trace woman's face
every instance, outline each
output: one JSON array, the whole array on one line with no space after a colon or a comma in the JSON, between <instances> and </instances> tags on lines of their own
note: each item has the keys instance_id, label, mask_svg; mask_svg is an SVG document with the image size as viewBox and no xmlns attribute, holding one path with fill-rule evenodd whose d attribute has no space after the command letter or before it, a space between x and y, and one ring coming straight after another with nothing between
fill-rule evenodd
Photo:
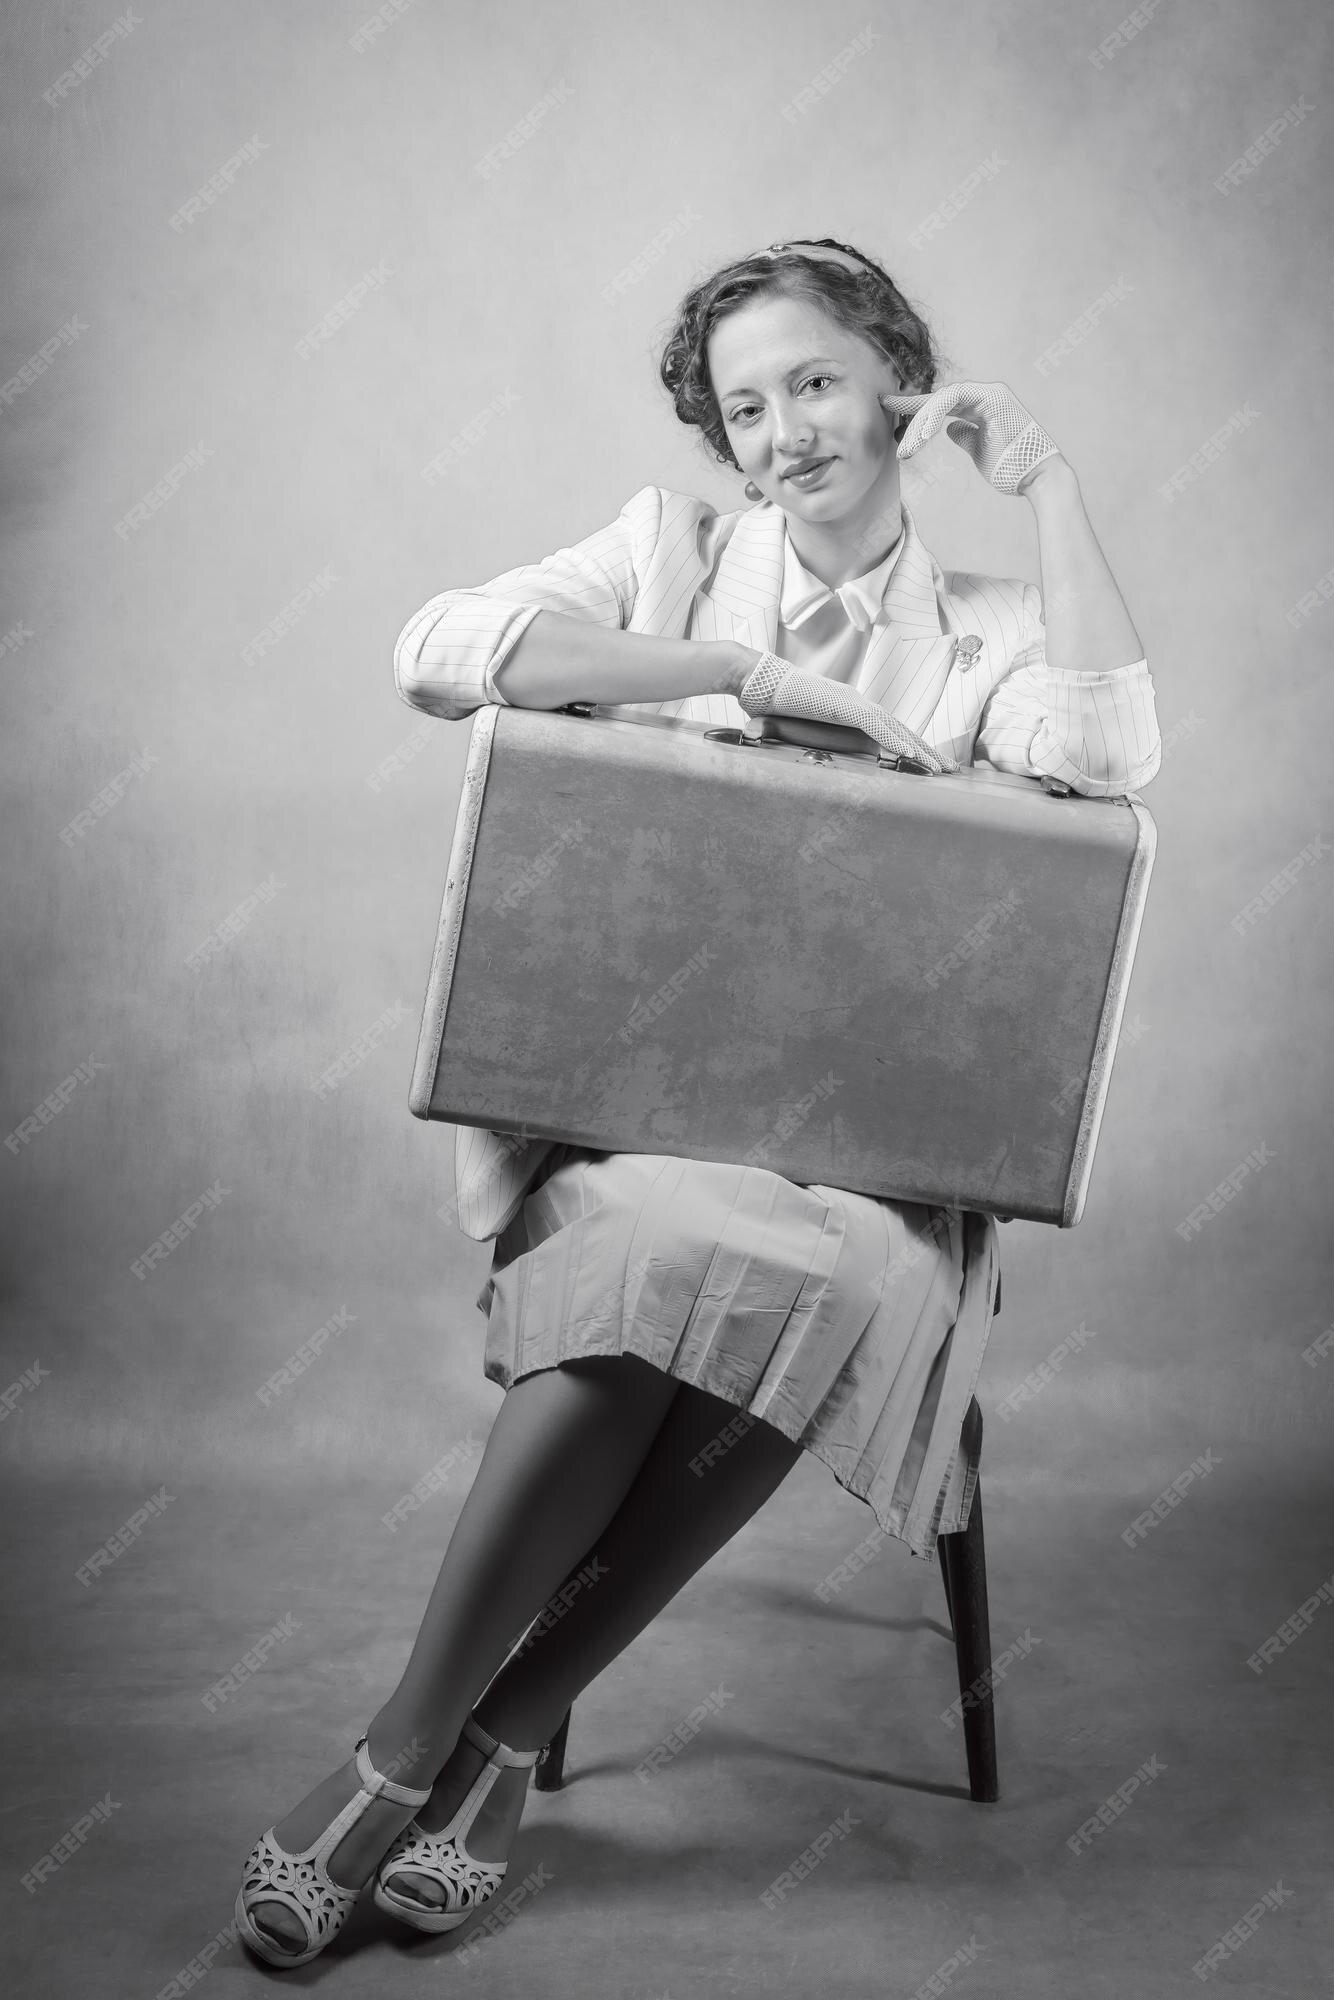
<instances>
[{"instance_id":1,"label":"woman's face","mask_svg":"<svg viewBox=\"0 0 1334 2000\"><path fill-rule=\"evenodd\" d=\"M868 500L877 511L898 501L898 470L893 417L879 404L879 393L901 389L899 370L860 336L845 330L828 313L803 299L780 295L757 300L722 318L711 335L707 351L710 378L732 449L741 471L784 512L824 526L865 515Z\"/></svg>"}]
</instances>

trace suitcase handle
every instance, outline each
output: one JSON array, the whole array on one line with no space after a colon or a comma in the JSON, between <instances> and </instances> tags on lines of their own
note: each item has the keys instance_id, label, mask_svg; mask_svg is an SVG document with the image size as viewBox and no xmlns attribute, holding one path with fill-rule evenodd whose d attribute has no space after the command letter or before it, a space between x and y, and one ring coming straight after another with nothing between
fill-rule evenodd
<instances>
[{"instance_id":1,"label":"suitcase handle","mask_svg":"<svg viewBox=\"0 0 1334 2000\"><path fill-rule=\"evenodd\" d=\"M758 718L759 732L753 736L733 727L710 728L704 732L707 740L754 745L790 744L823 752L876 758L880 767L916 774L930 774L934 766L901 750L885 748L872 734L850 724L782 714L766 714ZM896 740L904 740L935 760L939 758L916 734L894 718L889 718ZM588 718L598 714L598 703L581 700L560 705L556 712Z\"/></svg>"},{"instance_id":2,"label":"suitcase handle","mask_svg":"<svg viewBox=\"0 0 1334 2000\"><path fill-rule=\"evenodd\" d=\"M745 739L762 743L784 743L848 755L876 758L881 765L927 772L927 765L886 750L868 732L849 724L772 714L759 717L759 736Z\"/></svg>"}]
</instances>

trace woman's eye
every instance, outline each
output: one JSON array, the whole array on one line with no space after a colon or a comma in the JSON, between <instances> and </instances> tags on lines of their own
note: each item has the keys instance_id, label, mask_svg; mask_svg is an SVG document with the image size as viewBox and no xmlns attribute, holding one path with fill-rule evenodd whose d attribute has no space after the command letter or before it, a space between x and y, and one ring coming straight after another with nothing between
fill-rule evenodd
<instances>
[{"instance_id":1,"label":"woman's eye","mask_svg":"<svg viewBox=\"0 0 1334 2000\"><path fill-rule=\"evenodd\" d=\"M734 409L729 413L728 420L733 423L748 421L758 407L754 405L743 405ZM804 379L800 386L804 389L814 384L832 384L836 378L827 373L816 373Z\"/></svg>"}]
</instances>

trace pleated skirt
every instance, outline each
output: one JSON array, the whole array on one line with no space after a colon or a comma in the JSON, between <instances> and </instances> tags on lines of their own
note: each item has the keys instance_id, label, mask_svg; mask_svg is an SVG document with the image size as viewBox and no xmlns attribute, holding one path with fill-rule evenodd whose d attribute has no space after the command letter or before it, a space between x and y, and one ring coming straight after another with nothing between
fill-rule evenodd
<instances>
[{"instance_id":1,"label":"pleated skirt","mask_svg":"<svg viewBox=\"0 0 1334 2000\"><path fill-rule=\"evenodd\" d=\"M495 1244L493 1266L476 1302L488 1317L483 1373L503 1388L571 1358L630 1354L775 1426L827 1466L841 1486L870 1505L879 1528L929 1563L937 1536L966 1526L979 1466L960 1437L989 1336L999 1265L996 1223L979 1213L880 1199L821 1185L800 1186L767 1169L560 1145Z\"/></svg>"}]
</instances>

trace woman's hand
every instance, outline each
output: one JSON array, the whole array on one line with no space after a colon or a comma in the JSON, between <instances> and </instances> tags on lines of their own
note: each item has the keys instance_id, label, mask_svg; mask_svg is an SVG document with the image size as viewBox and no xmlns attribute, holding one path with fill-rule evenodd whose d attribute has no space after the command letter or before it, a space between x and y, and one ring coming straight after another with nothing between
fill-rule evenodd
<instances>
[{"instance_id":1,"label":"woman's hand","mask_svg":"<svg viewBox=\"0 0 1334 2000\"><path fill-rule=\"evenodd\" d=\"M729 643L727 676L719 690L738 698L742 689L766 655L739 642Z\"/></svg>"},{"instance_id":2,"label":"woman's hand","mask_svg":"<svg viewBox=\"0 0 1334 2000\"><path fill-rule=\"evenodd\" d=\"M1008 495L1021 494L1040 464L1062 456L1057 445L1004 383L963 382L947 385L923 396L882 392L878 400L893 417L912 416L897 452L900 460L911 457L945 424L950 439L969 453L978 468L996 490Z\"/></svg>"},{"instance_id":3,"label":"woman's hand","mask_svg":"<svg viewBox=\"0 0 1334 2000\"><path fill-rule=\"evenodd\" d=\"M1096 677L1138 663L1144 650L1088 520L1076 474L1055 443L1004 383L962 383L949 385L924 396L882 392L879 399L891 417L912 416L898 453L901 459L914 453L946 423L950 439L967 451L992 486L1006 494L1024 494L1033 508L1038 532L1047 664L1059 670Z\"/></svg>"},{"instance_id":4,"label":"woman's hand","mask_svg":"<svg viewBox=\"0 0 1334 2000\"><path fill-rule=\"evenodd\" d=\"M947 752L937 750L881 706L846 685L818 673L797 668L779 656L765 652L737 695L738 703L750 716L783 715L831 723L862 730L892 755L911 760L918 769L929 772L954 771L960 767Z\"/></svg>"}]
</instances>

